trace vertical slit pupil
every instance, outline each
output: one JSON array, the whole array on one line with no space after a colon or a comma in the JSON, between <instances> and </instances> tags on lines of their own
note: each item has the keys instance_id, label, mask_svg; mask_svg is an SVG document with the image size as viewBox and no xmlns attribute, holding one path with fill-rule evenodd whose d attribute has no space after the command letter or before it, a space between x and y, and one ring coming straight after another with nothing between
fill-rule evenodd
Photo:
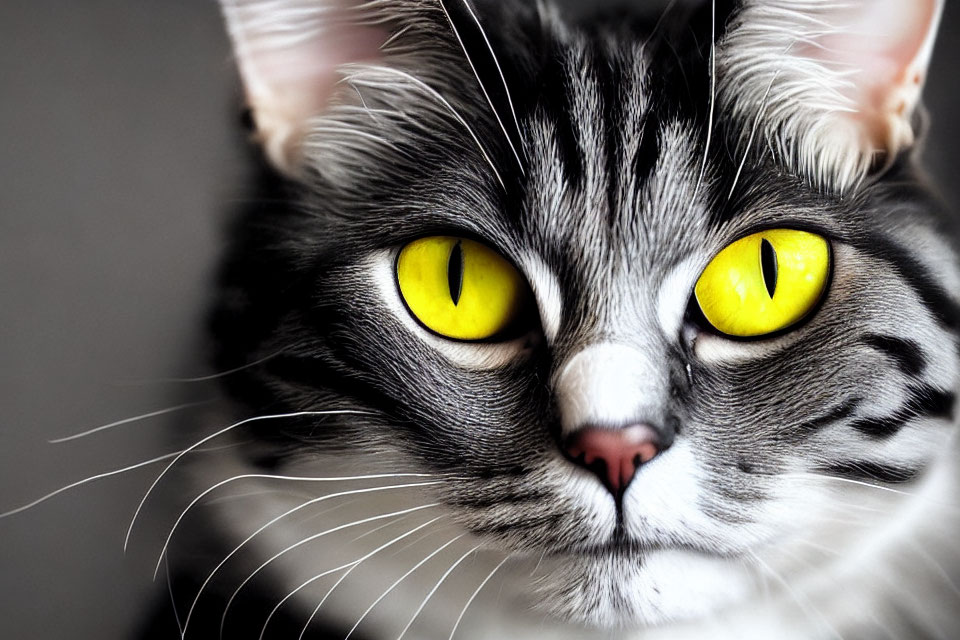
<instances>
[{"instance_id":1,"label":"vertical slit pupil","mask_svg":"<svg viewBox=\"0 0 960 640\"><path fill-rule=\"evenodd\" d=\"M462 295L464 271L464 260L462 242L457 242L450 254L448 265L448 281L451 298L454 304L458 306Z\"/></svg>"},{"instance_id":2,"label":"vertical slit pupil","mask_svg":"<svg viewBox=\"0 0 960 640\"><path fill-rule=\"evenodd\" d=\"M777 288L778 278L778 259L776 251L773 245L768 240L763 239L761 245L761 266L765 284L771 300L774 296Z\"/></svg>"}]
</instances>

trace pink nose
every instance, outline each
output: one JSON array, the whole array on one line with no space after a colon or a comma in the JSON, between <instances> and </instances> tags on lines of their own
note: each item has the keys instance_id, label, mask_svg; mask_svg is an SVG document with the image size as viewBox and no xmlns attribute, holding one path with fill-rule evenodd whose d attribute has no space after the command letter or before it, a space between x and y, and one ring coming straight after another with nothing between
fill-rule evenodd
<instances>
[{"instance_id":1,"label":"pink nose","mask_svg":"<svg viewBox=\"0 0 960 640\"><path fill-rule=\"evenodd\" d=\"M567 455L576 463L590 470L597 475L613 494L618 494L629 485L640 466L655 458L662 450L660 437L656 430L644 423L618 429L608 429L589 427L575 433L567 441L565 448Z\"/></svg>"}]
</instances>

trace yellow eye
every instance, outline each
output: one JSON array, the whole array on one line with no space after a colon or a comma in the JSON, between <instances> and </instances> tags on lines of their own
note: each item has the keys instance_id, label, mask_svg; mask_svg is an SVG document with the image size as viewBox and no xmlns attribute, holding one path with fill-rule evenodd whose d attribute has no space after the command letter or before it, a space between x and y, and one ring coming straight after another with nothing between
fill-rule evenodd
<instances>
[{"instance_id":1,"label":"yellow eye","mask_svg":"<svg viewBox=\"0 0 960 640\"><path fill-rule=\"evenodd\" d=\"M831 252L827 240L816 234L795 230L779 229L761 232L734 242L713 259L700 278L695 289L696 298L707 321L721 333L735 337L758 337L782 331L801 321L815 308L825 291L831 270Z\"/></svg>"},{"instance_id":2,"label":"yellow eye","mask_svg":"<svg viewBox=\"0 0 960 640\"><path fill-rule=\"evenodd\" d=\"M510 328L523 308L528 292L525 280L513 266L493 250L475 241L453 237L428 237L409 244L401 252L397 262L397 279L402 297L411 313L428 329L447 338L466 341L479 341L494 338Z\"/></svg>"}]
</instances>

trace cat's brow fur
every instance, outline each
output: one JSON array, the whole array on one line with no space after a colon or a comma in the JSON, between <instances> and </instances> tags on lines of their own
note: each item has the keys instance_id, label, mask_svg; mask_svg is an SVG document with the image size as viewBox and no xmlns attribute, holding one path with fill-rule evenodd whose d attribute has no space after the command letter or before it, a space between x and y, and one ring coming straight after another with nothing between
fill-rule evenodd
<instances>
[{"instance_id":1,"label":"cat's brow fur","mask_svg":"<svg viewBox=\"0 0 960 640\"><path fill-rule=\"evenodd\" d=\"M467 567L469 588L451 589L436 607L425 607L418 637L444 637L473 589L508 552L515 555L499 572L511 605L486 600L463 637L535 637L545 612L559 637L661 624L666 638L756 632L771 637L935 637L958 623L946 574L957 567L953 439L960 282L948 221L908 153L901 154L882 177L864 181L860 159L812 157L756 135L756 114L743 112L741 88L728 79L747 63L723 47L737 5L678 7L660 22L623 13L576 22L548 3L474 1L502 71L522 146L511 145L513 115L480 86L495 81L467 57L489 55L485 42L458 39L439 1L387 0L362 4L363 20L388 26L392 34L378 62L349 64L329 109L310 122L301 150L305 165L297 182L264 173L262 202L241 214L222 275L223 293L213 319L220 368L263 361L228 380L236 402L258 412L351 409L368 415L255 426L256 442L218 469L199 471L204 480L269 464L288 472L434 473L443 483L407 494L409 504L439 503L449 537L468 532L450 561L479 542L488 555ZM396 251L410 240L440 232L480 238L522 269L545 309L560 308L525 339L506 345L456 345L422 331L399 303L392 272ZM752 343L691 332L690 291L710 259L733 241L762 228L810 229L833 240L834 277L819 312L792 332ZM675 446L640 471L619 512L604 487L559 454L558 381L567 361L596 345L614 345L634 355L621 380L641 380L651 414L679 425ZM374 571L347 578L318 618L333 628L347 630L401 571L384 558ZM343 539L316 547L257 589L272 605L308 577L373 548ZM392 606L374 609L362 630L375 637L397 634L430 585L400 589ZM254 566L319 526L292 521L276 527L252 549ZM807 126L787 114L783 92L807 70L794 68L768 91L769 118L786 118L780 132ZM370 498L321 524L400 509L401 500ZM296 633L323 593L300 593L286 621ZM269 495L243 513L265 520L291 503ZM763 74L750 95L763 102L771 77ZM201 606L194 633L206 630ZM224 532L234 544L245 535Z\"/></svg>"}]
</instances>

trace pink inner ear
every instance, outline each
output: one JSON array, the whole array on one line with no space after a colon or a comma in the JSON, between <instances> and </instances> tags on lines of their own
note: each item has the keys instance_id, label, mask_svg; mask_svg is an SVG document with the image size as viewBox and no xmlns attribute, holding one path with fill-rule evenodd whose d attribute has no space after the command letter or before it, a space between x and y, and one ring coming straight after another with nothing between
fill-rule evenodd
<instances>
[{"instance_id":1,"label":"pink inner ear","mask_svg":"<svg viewBox=\"0 0 960 640\"><path fill-rule=\"evenodd\" d=\"M385 29L363 25L358 0L221 0L234 44L249 103L253 109L259 136L269 157L283 171L296 173L298 147L308 121L324 112L340 80L339 68L344 64L375 61L380 58L380 50L388 37Z\"/></svg>"},{"instance_id":2,"label":"pink inner ear","mask_svg":"<svg viewBox=\"0 0 960 640\"><path fill-rule=\"evenodd\" d=\"M375 61L379 56L379 49L387 38L384 33L372 28L351 26L347 29L326 31L314 38L288 46L282 46L268 34L261 36L253 34L250 40L250 54L242 59L250 99L257 111L271 114L271 118L282 117L291 126L296 127L310 118L322 113L341 78L336 70L342 65L354 62Z\"/></svg>"},{"instance_id":3,"label":"pink inner ear","mask_svg":"<svg viewBox=\"0 0 960 640\"><path fill-rule=\"evenodd\" d=\"M850 72L848 79L850 86L844 93L853 101L858 114L851 116L865 125L870 136L878 146L885 144L884 138L895 134L889 131L891 118L908 119L916 104L925 77L940 7L938 0L861 0L830 11L826 19L836 32L816 38L816 44L805 44L797 49L803 56L831 63L831 68L841 72Z\"/></svg>"},{"instance_id":4,"label":"pink inner ear","mask_svg":"<svg viewBox=\"0 0 960 640\"><path fill-rule=\"evenodd\" d=\"M340 79L337 69L346 63L376 61L380 54L380 48L386 40L386 34L376 29L350 25L339 29L321 29L312 37L298 41L284 42L285 38L273 33L247 33L246 47L240 51L241 65L250 101L259 113L268 114L271 119L282 118L291 128L297 128L310 118L322 114Z\"/></svg>"}]
</instances>

